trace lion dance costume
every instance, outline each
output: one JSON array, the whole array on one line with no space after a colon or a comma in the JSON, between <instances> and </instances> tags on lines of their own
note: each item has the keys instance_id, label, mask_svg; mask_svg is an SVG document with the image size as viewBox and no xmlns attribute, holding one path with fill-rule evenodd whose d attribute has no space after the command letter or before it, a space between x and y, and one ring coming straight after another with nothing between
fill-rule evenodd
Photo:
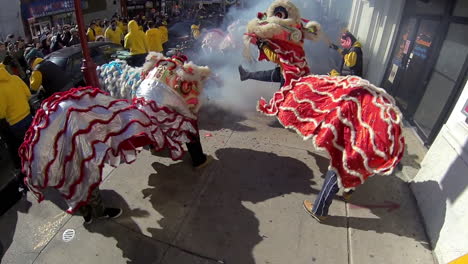
<instances>
[{"instance_id":1,"label":"lion dance costume","mask_svg":"<svg viewBox=\"0 0 468 264\"><path fill-rule=\"evenodd\" d=\"M111 95L97 88L76 88L66 92L57 93L46 99L37 113L20 149L20 155L22 159L22 171L26 175L25 183L40 202L44 197L41 190L50 187L58 189L69 205L70 214L87 203L102 180L102 170L105 163L115 166L121 163L132 163L136 158L140 146L152 145L156 150L169 149L173 160L181 159L184 153L182 144L191 142L198 134L196 114L200 105L198 99L203 86L203 82L210 74L208 67L202 67L186 62L186 58L166 58L157 53L151 53L144 68L132 68L122 61L115 61L100 67L99 74L102 85Z\"/></svg>"},{"instance_id":2,"label":"lion dance costume","mask_svg":"<svg viewBox=\"0 0 468 264\"><path fill-rule=\"evenodd\" d=\"M268 9L266 13L259 13L257 18L249 22L245 36L246 43L265 43L276 55L284 80L284 85L274 94L272 99L268 102L262 98L258 104L258 110L266 115L275 116L284 127L295 130L304 140L311 139L317 149L325 150L330 158L330 170L334 172L338 186L345 190L352 190L374 174L390 174L401 159L404 152L404 139L402 133L402 116L392 97L383 90L356 76L336 77L311 75L305 56L303 45L305 39L314 40L320 38L320 27L317 23L302 19L298 10L291 2L284 0L277 0ZM259 60L264 60L269 58L260 48Z\"/></svg>"}]
</instances>

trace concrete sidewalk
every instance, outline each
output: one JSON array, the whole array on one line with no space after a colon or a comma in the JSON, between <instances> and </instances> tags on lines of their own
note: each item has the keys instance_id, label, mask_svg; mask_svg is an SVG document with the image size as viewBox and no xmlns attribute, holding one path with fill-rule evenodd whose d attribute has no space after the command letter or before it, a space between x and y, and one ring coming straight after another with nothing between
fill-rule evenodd
<instances>
[{"instance_id":1,"label":"concrete sidewalk","mask_svg":"<svg viewBox=\"0 0 468 264\"><path fill-rule=\"evenodd\" d=\"M209 167L200 172L193 171L188 160L174 162L167 158L153 156L146 150L133 165L123 165L111 172L101 187L106 204L123 207L124 215L114 221L98 221L84 228L82 218L69 216L63 210L66 206L52 192L49 200L39 204L28 197L0 218L0 255L4 254L2 263L67 263L145 263L178 264L213 263L246 264L375 263L434 263L415 202L404 178L400 175L372 178L356 191L349 204L336 199L330 209L331 216L324 224L319 224L303 211L302 204L303 199L314 199L323 182L322 176L327 170L328 160L323 153L314 152L311 142L305 142L294 133L283 129L275 120L256 113L235 116L223 110L212 108L204 111L201 135L205 152L214 155L216 159ZM77 233L71 242L62 242L62 233L67 229L74 229ZM409 154L408 164L414 161Z\"/></svg>"}]
</instances>

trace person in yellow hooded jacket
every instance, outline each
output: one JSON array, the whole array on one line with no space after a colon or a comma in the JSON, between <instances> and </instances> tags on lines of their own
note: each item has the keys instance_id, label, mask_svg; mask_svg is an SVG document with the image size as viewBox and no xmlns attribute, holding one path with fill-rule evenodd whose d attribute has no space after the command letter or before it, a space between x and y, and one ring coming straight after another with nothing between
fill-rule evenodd
<instances>
[{"instance_id":1,"label":"person in yellow hooded jacket","mask_svg":"<svg viewBox=\"0 0 468 264\"><path fill-rule=\"evenodd\" d=\"M18 76L12 75L6 70L4 65L0 63L0 119L5 119L9 125L11 133L13 137L13 142L9 142L10 147L14 149L14 153L18 153L18 148L24 140L25 133L29 128L32 122L32 118L28 101L31 95L29 88L27 86ZM15 162L16 167L20 167L20 159L18 155L12 158Z\"/></svg>"},{"instance_id":2,"label":"person in yellow hooded jacket","mask_svg":"<svg viewBox=\"0 0 468 264\"><path fill-rule=\"evenodd\" d=\"M130 51L131 57L128 62L130 66L139 67L143 65L145 61L146 56L149 50L148 45L147 38L144 32L139 29L138 23L134 19L128 23L128 29L129 33L125 35L124 43L124 47Z\"/></svg>"},{"instance_id":3,"label":"person in yellow hooded jacket","mask_svg":"<svg viewBox=\"0 0 468 264\"><path fill-rule=\"evenodd\" d=\"M148 25L150 29L146 32L146 35L148 42L149 51L158 52L163 52L162 31L158 28L155 28L155 26L154 22L150 21L149 20Z\"/></svg>"}]
</instances>

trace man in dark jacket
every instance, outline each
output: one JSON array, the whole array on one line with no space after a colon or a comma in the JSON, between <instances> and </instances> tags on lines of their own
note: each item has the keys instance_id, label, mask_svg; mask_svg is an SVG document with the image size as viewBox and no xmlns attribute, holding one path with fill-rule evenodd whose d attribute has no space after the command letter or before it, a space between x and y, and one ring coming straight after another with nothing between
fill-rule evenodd
<instances>
[{"instance_id":1,"label":"man in dark jacket","mask_svg":"<svg viewBox=\"0 0 468 264\"><path fill-rule=\"evenodd\" d=\"M336 44L331 43L329 47L338 51L342 57L341 67L339 72L332 70L331 75L340 75L342 76L353 75L362 77L363 73L363 54L361 48L361 44L350 32L346 31L341 37L341 45L343 49L340 49Z\"/></svg>"}]
</instances>

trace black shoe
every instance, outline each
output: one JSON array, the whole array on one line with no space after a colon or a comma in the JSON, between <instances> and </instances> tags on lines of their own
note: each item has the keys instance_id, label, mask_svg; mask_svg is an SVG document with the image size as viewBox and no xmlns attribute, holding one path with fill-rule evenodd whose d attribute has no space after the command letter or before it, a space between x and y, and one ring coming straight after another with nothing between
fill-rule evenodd
<instances>
[{"instance_id":1,"label":"black shoe","mask_svg":"<svg viewBox=\"0 0 468 264\"><path fill-rule=\"evenodd\" d=\"M123 212L123 210L119 208L105 208L104 213L104 217L102 218L114 219L119 217Z\"/></svg>"},{"instance_id":2,"label":"black shoe","mask_svg":"<svg viewBox=\"0 0 468 264\"><path fill-rule=\"evenodd\" d=\"M242 66L243 65L239 65L238 70L239 70L240 78L241 81L244 81L248 79L249 72L246 71Z\"/></svg>"},{"instance_id":3,"label":"black shoe","mask_svg":"<svg viewBox=\"0 0 468 264\"><path fill-rule=\"evenodd\" d=\"M93 221L93 219L91 213L87 214L89 215L83 216L84 220L84 224L87 225L91 224Z\"/></svg>"}]
</instances>

